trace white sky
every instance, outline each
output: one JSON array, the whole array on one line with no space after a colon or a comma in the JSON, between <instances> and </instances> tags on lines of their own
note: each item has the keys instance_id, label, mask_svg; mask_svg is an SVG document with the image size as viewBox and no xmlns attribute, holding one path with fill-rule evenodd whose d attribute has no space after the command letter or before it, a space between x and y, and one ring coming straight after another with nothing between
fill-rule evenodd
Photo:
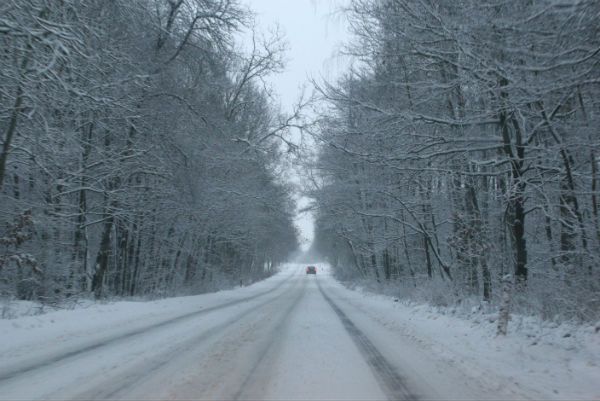
<instances>
[{"instance_id":1,"label":"white sky","mask_svg":"<svg viewBox=\"0 0 600 401\"><path fill-rule=\"evenodd\" d=\"M336 59L335 54L347 37L346 27L343 20L337 11L344 0L242 0L247 6L257 14L257 25L259 30L266 31L277 24L281 29L288 43L286 71L270 79L280 96L284 107L290 107L297 100L301 86L309 76L331 78L336 76L340 66Z\"/></svg>"},{"instance_id":2,"label":"white sky","mask_svg":"<svg viewBox=\"0 0 600 401\"><path fill-rule=\"evenodd\" d=\"M266 32L271 27L278 25L288 43L287 62L285 72L272 77L270 81L280 98L282 109L289 112L300 96L302 86L306 84L310 77L331 79L335 79L345 66L336 56L343 42L349 37L343 20L337 11L344 0L242 0L245 4L257 14L257 29ZM314 236L312 216L308 213L297 215L296 223L302 235L303 249L308 249ZM308 204L308 199L299 199L299 209Z\"/></svg>"}]
</instances>

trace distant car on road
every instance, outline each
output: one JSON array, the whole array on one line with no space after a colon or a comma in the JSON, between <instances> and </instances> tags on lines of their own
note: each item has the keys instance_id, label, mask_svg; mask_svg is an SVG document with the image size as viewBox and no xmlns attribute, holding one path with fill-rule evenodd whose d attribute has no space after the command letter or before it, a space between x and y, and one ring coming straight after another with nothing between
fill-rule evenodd
<instances>
[{"instance_id":1,"label":"distant car on road","mask_svg":"<svg viewBox=\"0 0 600 401\"><path fill-rule=\"evenodd\" d=\"M307 266L306 269L306 274L316 274L317 272L317 270L315 266Z\"/></svg>"}]
</instances>

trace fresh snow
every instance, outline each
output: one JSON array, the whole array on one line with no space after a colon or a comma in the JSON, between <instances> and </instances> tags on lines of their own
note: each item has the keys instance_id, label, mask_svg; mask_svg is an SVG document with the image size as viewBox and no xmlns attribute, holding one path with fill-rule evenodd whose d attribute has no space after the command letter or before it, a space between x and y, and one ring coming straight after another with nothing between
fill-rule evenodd
<instances>
[{"instance_id":1,"label":"fresh snow","mask_svg":"<svg viewBox=\"0 0 600 401\"><path fill-rule=\"evenodd\" d=\"M397 341L396 347L404 346L416 352L407 367L414 370L418 366L417 359L432 360L434 364L445 365L463 376L465 390L477 383L492 390L489 398L576 399L600 399L600 326L545 322L537 318L512 315L507 337L496 337L496 316L474 311L470 316L454 316L454 309L399 302L393 297L375 294L359 288L351 290L332 280L330 285L349 305L367 315L376 324L377 330L386 330ZM427 380L431 378L430 365L418 372ZM472 394L475 399L480 398L483 394ZM456 388L457 383L448 383Z\"/></svg>"},{"instance_id":2,"label":"fresh snow","mask_svg":"<svg viewBox=\"0 0 600 401\"><path fill-rule=\"evenodd\" d=\"M0 399L133 399L203 398L208 399L385 399L388 395L380 373L374 370L365 354L321 292L327 296L390 364L414 397L422 399L600 399L600 335L595 328L564 324L558 326L514 315L507 338L496 337L494 319L479 313L465 319L429 306L395 302L394 298L346 288L332 278L328 266L319 263L317 276L304 275L304 266L291 264L275 276L251 286L216 293L146 302L115 302L0 321Z\"/></svg>"}]
</instances>

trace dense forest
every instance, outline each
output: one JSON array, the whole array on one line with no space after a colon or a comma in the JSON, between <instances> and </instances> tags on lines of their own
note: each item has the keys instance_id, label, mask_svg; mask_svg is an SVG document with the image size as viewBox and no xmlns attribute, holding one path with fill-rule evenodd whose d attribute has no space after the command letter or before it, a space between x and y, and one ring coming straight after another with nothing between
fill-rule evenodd
<instances>
[{"instance_id":1,"label":"dense forest","mask_svg":"<svg viewBox=\"0 0 600 401\"><path fill-rule=\"evenodd\" d=\"M254 34L248 50L235 40L254 26L251 13L234 0L2 0L0 6L0 297L53 302L83 296L158 296L201 292L229 285L246 284L271 274L298 244L293 219L295 206L280 163L282 148L279 138L286 135L290 116L281 116L263 79L282 68L285 45L279 34Z\"/></svg>"},{"instance_id":2,"label":"dense forest","mask_svg":"<svg viewBox=\"0 0 600 401\"><path fill-rule=\"evenodd\" d=\"M317 216L315 250L326 256L342 279L364 281L394 288L400 296L443 305L465 305L538 314L547 319L597 320L600 316L600 47L600 2L593 0L504 0L423 0L352 0L345 11L354 38L344 51L356 61L338 82L316 83L321 105L317 128L312 133L320 148L308 167L310 188Z\"/></svg>"}]
</instances>

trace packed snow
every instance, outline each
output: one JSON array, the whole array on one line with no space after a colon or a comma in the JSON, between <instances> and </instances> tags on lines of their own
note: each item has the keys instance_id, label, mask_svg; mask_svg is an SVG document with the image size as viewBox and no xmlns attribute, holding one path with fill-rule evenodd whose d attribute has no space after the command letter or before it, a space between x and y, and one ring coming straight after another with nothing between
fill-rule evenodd
<instances>
[{"instance_id":1,"label":"packed snow","mask_svg":"<svg viewBox=\"0 0 600 401\"><path fill-rule=\"evenodd\" d=\"M571 325L554 326L529 318L514 316L509 336L496 338L494 320L478 313L466 319L429 306L404 304L394 298L346 288L333 278L327 265L319 263L317 276L304 274L304 265L288 264L279 274L254 285L216 293L146 302L118 302L88 305L71 310L52 311L42 315L0 320L0 399L90 399L258 399L385 399L391 397L381 373L329 303L328 298L372 346L376 348L410 392L410 398L453 399L600 399L600 335L596 328Z\"/></svg>"}]
</instances>

